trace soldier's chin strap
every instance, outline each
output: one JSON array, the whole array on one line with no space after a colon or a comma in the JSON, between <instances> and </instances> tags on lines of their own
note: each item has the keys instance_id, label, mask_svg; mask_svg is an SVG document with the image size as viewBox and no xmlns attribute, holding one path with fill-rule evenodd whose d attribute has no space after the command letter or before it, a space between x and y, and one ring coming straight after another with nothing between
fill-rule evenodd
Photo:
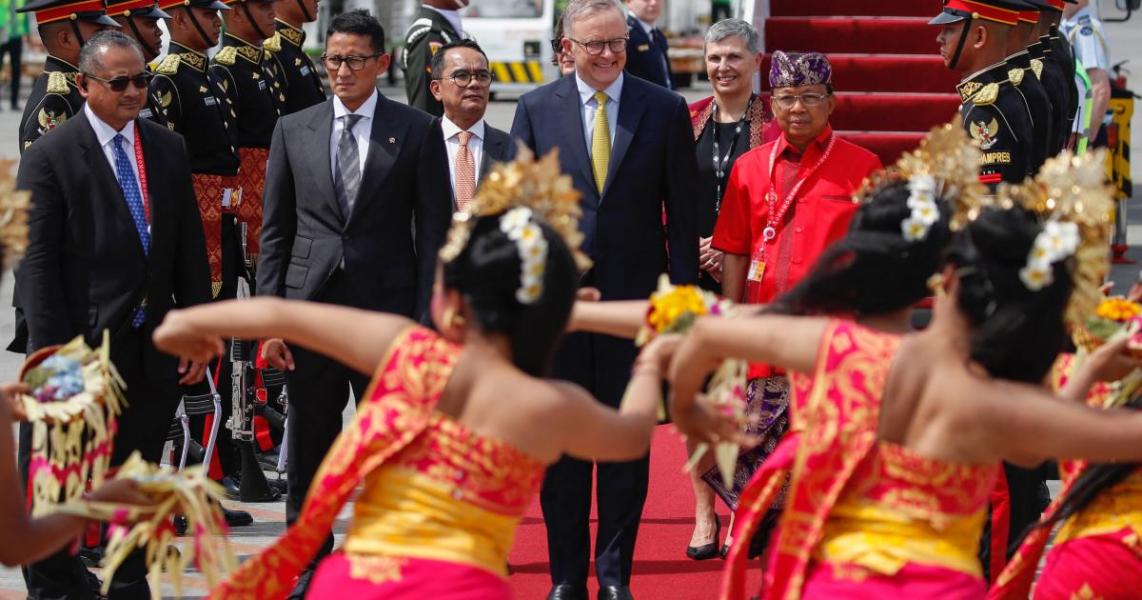
<instances>
[{"instance_id":1,"label":"soldier's chin strap","mask_svg":"<svg viewBox=\"0 0 1142 600\"><path fill-rule=\"evenodd\" d=\"M305 22L312 22L316 20L314 16L310 12L307 7L304 0L296 0L297 3L302 13L305 18Z\"/></svg>"},{"instance_id":2,"label":"soldier's chin strap","mask_svg":"<svg viewBox=\"0 0 1142 600\"><path fill-rule=\"evenodd\" d=\"M268 35L264 32L252 15L248 7L248 1L239 2L245 15L251 26L261 39L264 40L269 39L272 35L272 33Z\"/></svg>"},{"instance_id":3,"label":"soldier's chin strap","mask_svg":"<svg viewBox=\"0 0 1142 600\"><path fill-rule=\"evenodd\" d=\"M209 48L215 45L199 22L193 11L192 7L188 5L185 9L191 22L203 41L205 48Z\"/></svg>"},{"instance_id":4,"label":"soldier's chin strap","mask_svg":"<svg viewBox=\"0 0 1142 600\"><path fill-rule=\"evenodd\" d=\"M144 39L135 21L135 17L130 15L126 17L127 23L134 35L135 40L141 45L148 56L157 56L161 53L156 49L150 46Z\"/></svg>"},{"instance_id":5,"label":"soldier's chin strap","mask_svg":"<svg viewBox=\"0 0 1142 600\"><path fill-rule=\"evenodd\" d=\"M949 63L949 69L955 70L961 57L962 51L965 46L969 30L974 17L970 16L965 17L964 25L955 51Z\"/></svg>"},{"instance_id":6,"label":"soldier's chin strap","mask_svg":"<svg viewBox=\"0 0 1142 600\"><path fill-rule=\"evenodd\" d=\"M82 47L87 42L84 38L78 25L78 20L69 20L68 23L71 28L73 33L77 39L80 47Z\"/></svg>"}]
</instances>

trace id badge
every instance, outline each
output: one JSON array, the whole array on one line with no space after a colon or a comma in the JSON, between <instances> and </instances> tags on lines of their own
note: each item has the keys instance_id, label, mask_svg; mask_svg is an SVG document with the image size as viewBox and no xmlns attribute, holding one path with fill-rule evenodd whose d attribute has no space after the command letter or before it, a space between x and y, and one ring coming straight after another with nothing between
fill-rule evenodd
<instances>
[{"instance_id":1,"label":"id badge","mask_svg":"<svg viewBox=\"0 0 1142 600\"><path fill-rule=\"evenodd\" d=\"M747 277L749 281L759 283L762 281L766 268L766 262L755 259L751 261Z\"/></svg>"},{"instance_id":2,"label":"id badge","mask_svg":"<svg viewBox=\"0 0 1142 600\"><path fill-rule=\"evenodd\" d=\"M222 207L225 208L235 207L241 203L241 188L226 188L223 190L222 201Z\"/></svg>"}]
</instances>

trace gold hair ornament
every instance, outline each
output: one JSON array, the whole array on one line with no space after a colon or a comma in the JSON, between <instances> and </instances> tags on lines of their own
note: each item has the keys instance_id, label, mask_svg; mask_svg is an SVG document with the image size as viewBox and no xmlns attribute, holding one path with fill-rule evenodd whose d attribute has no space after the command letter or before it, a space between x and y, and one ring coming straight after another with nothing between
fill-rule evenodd
<instances>
[{"instance_id":1,"label":"gold hair ornament","mask_svg":"<svg viewBox=\"0 0 1142 600\"><path fill-rule=\"evenodd\" d=\"M15 190L16 183L11 171L16 161L8 159L0 159L0 245L3 249L5 267L10 267L16 263L26 250L28 243L28 213L30 209L30 194L26 191Z\"/></svg>"}]
</instances>

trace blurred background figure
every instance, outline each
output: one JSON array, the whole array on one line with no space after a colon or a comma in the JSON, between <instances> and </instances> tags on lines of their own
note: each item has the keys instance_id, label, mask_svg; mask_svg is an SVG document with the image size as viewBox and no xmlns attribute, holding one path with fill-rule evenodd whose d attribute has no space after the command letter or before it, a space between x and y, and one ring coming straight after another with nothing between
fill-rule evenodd
<instances>
[{"instance_id":1,"label":"blurred background figure","mask_svg":"<svg viewBox=\"0 0 1142 600\"><path fill-rule=\"evenodd\" d=\"M672 90L672 75L668 54L668 44L661 30L655 26L662 13L664 6L664 0L627 0L626 4L630 14L627 18L629 35L626 70L631 74Z\"/></svg>"},{"instance_id":2,"label":"blurred background figure","mask_svg":"<svg viewBox=\"0 0 1142 600\"><path fill-rule=\"evenodd\" d=\"M0 68L6 54L10 67L10 108L14 111L20 109L19 98L21 83L22 57L23 42L28 33L28 20L26 15L16 11L24 5L24 0L0 0L0 60Z\"/></svg>"}]
</instances>

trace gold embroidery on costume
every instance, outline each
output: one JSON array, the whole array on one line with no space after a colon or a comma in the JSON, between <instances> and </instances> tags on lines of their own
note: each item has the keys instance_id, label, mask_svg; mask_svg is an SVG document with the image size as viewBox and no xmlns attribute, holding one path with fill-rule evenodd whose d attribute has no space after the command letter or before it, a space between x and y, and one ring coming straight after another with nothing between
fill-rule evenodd
<instances>
[{"instance_id":1,"label":"gold embroidery on costume","mask_svg":"<svg viewBox=\"0 0 1142 600\"><path fill-rule=\"evenodd\" d=\"M1008 71L1008 78L1015 86L1019 86L1022 82L1025 75L1025 72L1023 68L1015 68Z\"/></svg>"},{"instance_id":2,"label":"gold embroidery on costume","mask_svg":"<svg viewBox=\"0 0 1142 600\"><path fill-rule=\"evenodd\" d=\"M235 64L238 52L237 48L233 46L225 46L215 55L214 59L216 63L226 66L231 66Z\"/></svg>"},{"instance_id":3,"label":"gold embroidery on costume","mask_svg":"<svg viewBox=\"0 0 1142 600\"><path fill-rule=\"evenodd\" d=\"M65 73L60 71L54 71L49 73L46 91L47 93L60 94L66 94L69 92L68 85L68 79Z\"/></svg>"},{"instance_id":4,"label":"gold embroidery on costume","mask_svg":"<svg viewBox=\"0 0 1142 600\"><path fill-rule=\"evenodd\" d=\"M396 557L351 554L345 554L351 568L349 576L354 579L366 581L375 585L401 581L403 567L408 563L407 559Z\"/></svg>"},{"instance_id":5,"label":"gold embroidery on costume","mask_svg":"<svg viewBox=\"0 0 1142 600\"><path fill-rule=\"evenodd\" d=\"M155 69L155 72L164 75L171 75L176 74L181 61L180 54L173 53L167 55L159 64Z\"/></svg>"}]
</instances>

